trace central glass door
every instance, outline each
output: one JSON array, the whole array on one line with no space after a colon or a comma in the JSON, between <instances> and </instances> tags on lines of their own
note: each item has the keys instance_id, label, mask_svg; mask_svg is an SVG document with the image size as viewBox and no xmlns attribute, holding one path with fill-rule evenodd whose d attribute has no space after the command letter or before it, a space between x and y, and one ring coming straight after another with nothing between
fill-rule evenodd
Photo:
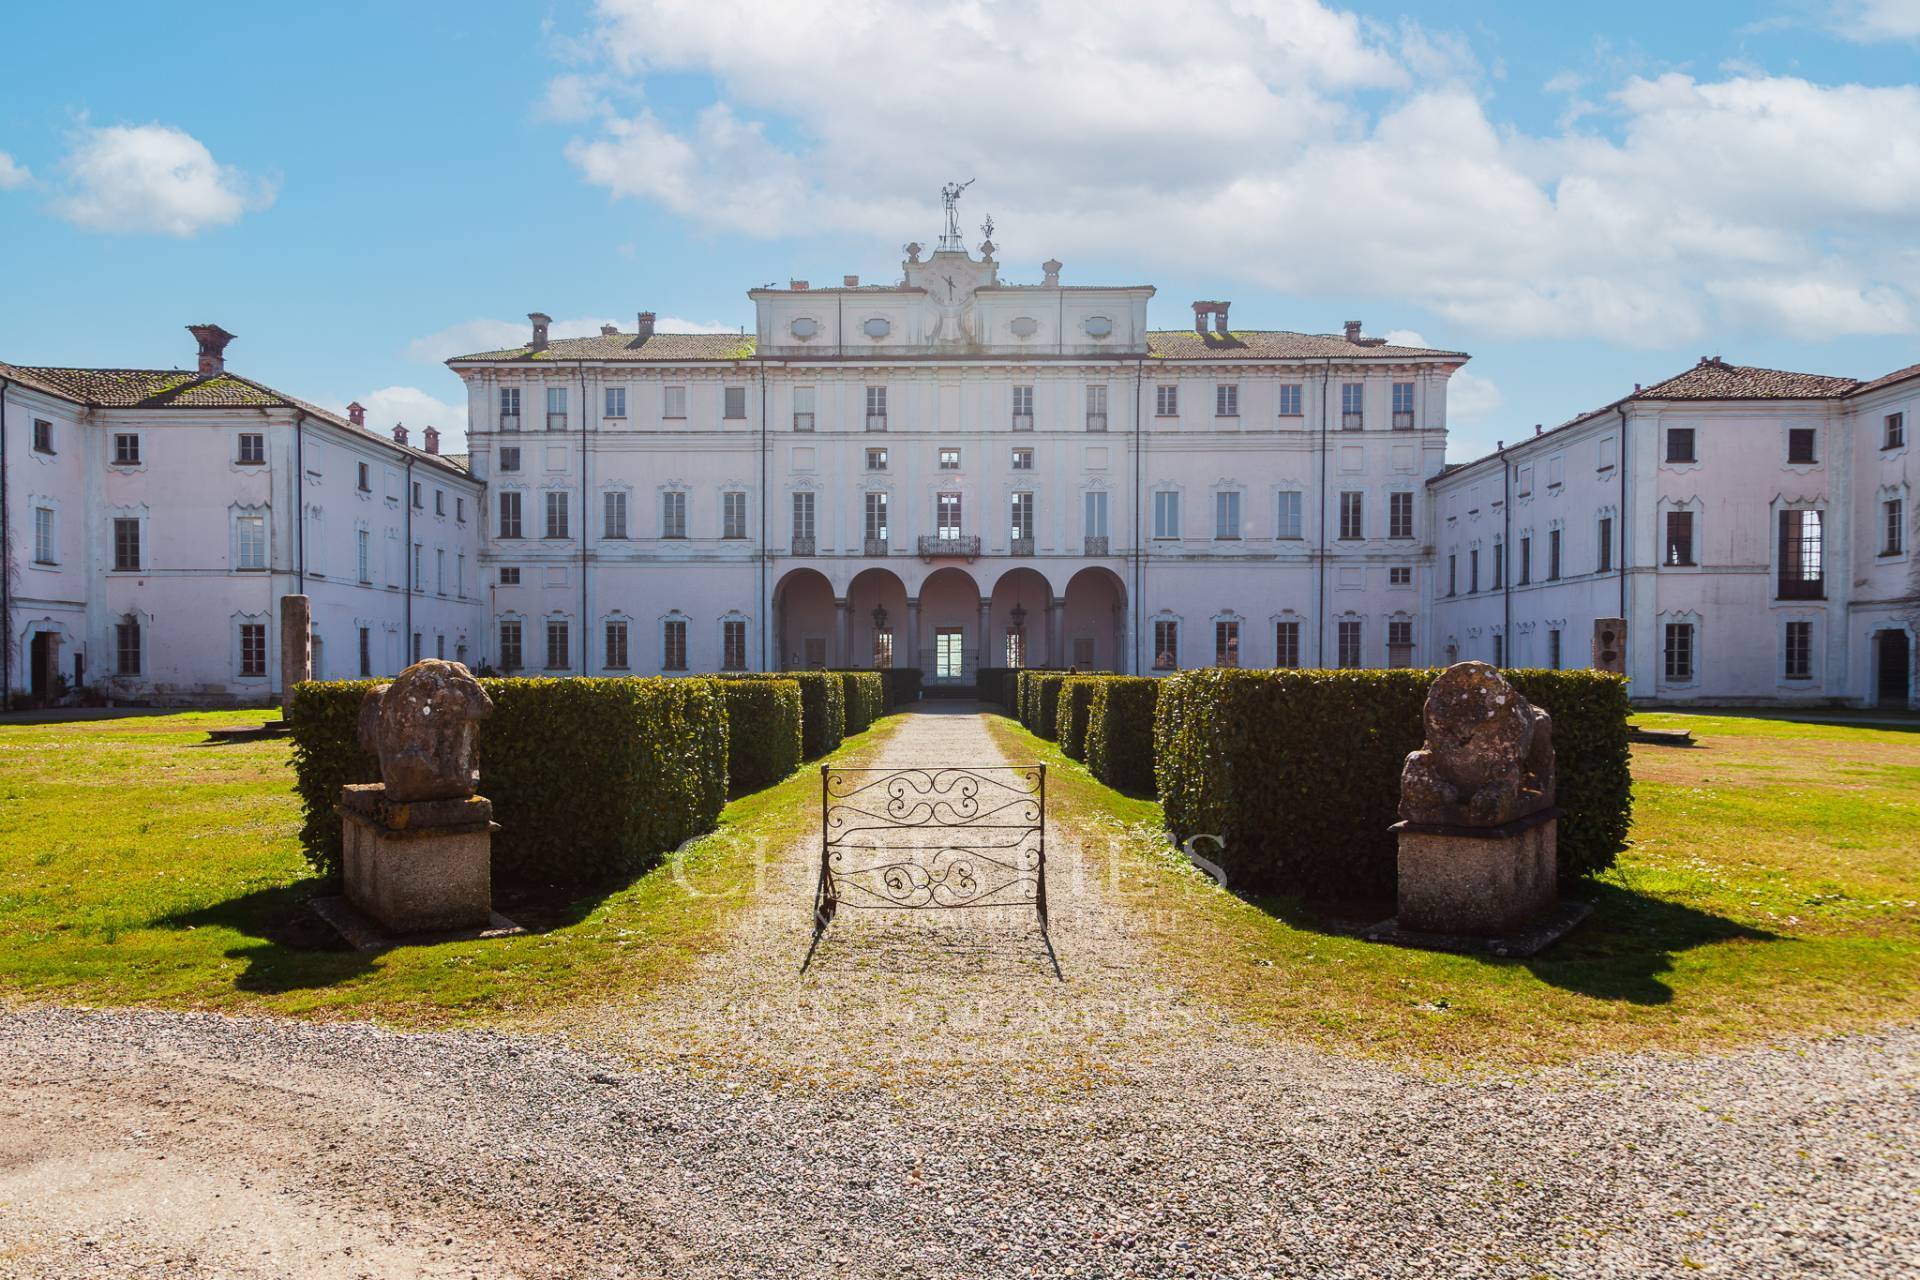
<instances>
[{"instance_id":1,"label":"central glass door","mask_svg":"<svg viewBox=\"0 0 1920 1280\"><path fill-rule=\"evenodd\" d=\"M960 628L940 628L936 635L936 679L957 679L963 676L964 659L963 655L962 632Z\"/></svg>"}]
</instances>

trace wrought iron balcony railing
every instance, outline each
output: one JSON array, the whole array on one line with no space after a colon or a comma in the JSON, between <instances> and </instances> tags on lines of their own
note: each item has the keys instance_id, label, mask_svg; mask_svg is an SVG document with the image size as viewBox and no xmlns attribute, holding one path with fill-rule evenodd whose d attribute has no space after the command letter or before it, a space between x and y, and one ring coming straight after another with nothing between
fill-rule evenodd
<instances>
[{"instance_id":1,"label":"wrought iron balcony railing","mask_svg":"<svg viewBox=\"0 0 1920 1280\"><path fill-rule=\"evenodd\" d=\"M518 432L521 428L521 419L519 414L504 414L499 417L498 431L507 432Z\"/></svg>"},{"instance_id":2,"label":"wrought iron balcony railing","mask_svg":"<svg viewBox=\"0 0 1920 1280\"><path fill-rule=\"evenodd\" d=\"M1084 556L1106 556L1110 554L1110 538L1105 535L1087 535L1084 540Z\"/></svg>"},{"instance_id":3,"label":"wrought iron balcony railing","mask_svg":"<svg viewBox=\"0 0 1920 1280\"><path fill-rule=\"evenodd\" d=\"M1357 431L1364 429L1364 413L1358 412L1342 412L1342 430Z\"/></svg>"},{"instance_id":4,"label":"wrought iron balcony railing","mask_svg":"<svg viewBox=\"0 0 1920 1280\"><path fill-rule=\"evenodd\" d=\"M869 537L864 540L864 555L871 557L883 557L889 554L889 538L883 537Z\"/></svg>"},{"instance_id":5,"label":"wrought iron balcony railing","mask_svg":"<svg viewBox=\"0 0 1920 1280\"><path fill-rule=\"evenodd\" d=\"M547 431L563 431L567 429L568 421L568 414L564 412L548 412L547 417Z\"/></svg>"},{"instance_id":6,"label":"wrought iron balcony railing","mask_svg":"<svg viewBox=\"0 0 1920 1280\"><path fill-rule=\"evenodd\" d=\"M921 557L929 560L940 557L963 557L968 560L973 560L980 554L981 541L978 535L921 535L918 539L918 552Z\"/></svg>"},{"instance_id":7,"label":"wrought iron balcony railing","mask_svg":"<svg viewBox=\"0 0 1920 1280\"><path fill-rule=\"evenodd\" d=\"M813 432L815 428L815 415L811 412L796 411L793 416L793 431L798 432Z\"/></svg>"},{"instance_id":8,"label":"wrought iron balcony railing","mask_svg":"<svg viewBox=\"0 0 1920 1280\"><path fill-rule=\"evenodd\" d=\"M1393 430L1412 430L1414 426L1412 411L1394 411L1392 421Z\"/></svg>"},{"instance_id":9,"label":"wrought iron balcony railing","mask_svg":"<svg viewBox=\"0 0 1920 1280\"><path fill-rule=\"evenodd\" d=\"M1104 413L1088 412L1086 422L1086 430L1090 432L1106 432L1108 425L1108 415Z\"/></svg>"},{"instance_id":10,"label":"wrought iron balcony railing","mask_svg":"<svg viewBox=\"0 0 1920 1280\"><path fill-rule=\"evenodd\" d=\"M1032 431L1034 427L1034 415L1015 413L1012 417L1012 431Z\"/></svg>"},{"instance_id":11,"label":"wrought iron balcony railing","mask_svg":"<svg viewBox=\"0 0 1920 1280\"><path fill-rule=\"evenodd\" d=\"M791 554L798 556L813 556L816 552L816 539L814 535L805 535L795 534L792 538L792 545Z\"/></svg>"},{"instance_id":12,"label":"wrought iron balcony railing","mask_svg":"<svg viewBox=\"0 0 1920 1280\"><path fill-rule=\"evenodd\" d=\"M1023 537L1015 536L1010 539L1009 554L1017 556L1030 556L1034 554L1034 540L1031 536Z\"/></svg>"},{"instance_id":13,"label":"wrought iron balcony railing","mask_svg":"<svg viewBox=\"0 0 1920 1280\"><path fill-rule=\"evenodd\" d=\"M887 415L883 413L869 413L866 418L866 429L870 432L884 432L888 429L887 424Z\"/></svg>"}]
</instances>

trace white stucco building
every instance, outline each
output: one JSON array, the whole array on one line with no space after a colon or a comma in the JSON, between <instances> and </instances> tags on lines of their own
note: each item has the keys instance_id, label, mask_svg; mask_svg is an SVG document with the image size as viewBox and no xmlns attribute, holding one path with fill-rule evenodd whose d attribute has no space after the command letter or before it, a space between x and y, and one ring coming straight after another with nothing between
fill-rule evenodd
<instances>
[{"instance_id":1,"label":"white stucco building","mask_svg":"<svg viewBox=\"0 0 1920 1280\"><path fill-rule=\"evenodd\" d=\"M0 682L13 696L45 701L81 688L113 700L194 704L266 703L280 692L278 598L303 591L313 600L315 670L331 678L394 673L412 656L472 656L484 621L481 570L483 488L428 440L424 450L371 433L361 423L318 408L224 369L225 330L202 324L193 370L134 370L0 366L0 573L6 587L0 598Z\"/></svg>"},{"instance_id":2,"label":"white stucco building","mask_svg":"<svg viewBox=\"0 0 1920 1280\"><path fill-rule=\"evenodd\" d=\"M1035 283L1004 282L990 241L972 255L952 228L934 253L911 246L898 283L754 288L754 335L659 334L643 312L634 331L550 340L545 315L533 315L527 345L449 360L469 389L471 471L489 487L487 664L531 672L665 672L887 664L922 666L929 682L969 683L976 667L1022 664L1147 671L1227 663L1378 666L1431 661L1420 620L1433 560L1422 550L1427 481L1444 463L1448 379L1467 359L1461 353L1389 346L1349 324L1342 335L1228 329L1226 302L1196 302L1193 330L1148 331L1149 285L1068 285L1052 261Z\"/></svg>"},{"instance_id":3,"label":"white stucco building","mask_svg":"<svg viewBox=\"0 0 1920 1280\"><path fill-rule=\"evenodd\" d=\"M1590 666L1596 620L1626 620L1625 664L1636 700L1701 703L1797 702L1916 707L1915 639L1920 620L1920 578L1913 559L1916 413L1920 411L1920 364L1872 381L1728 365L1716 358L1469 464L1450 468L1429 482L1437 574L1431 617L1440 659L1478 658L1524 666Z\"/></svg>"}]
</instances>

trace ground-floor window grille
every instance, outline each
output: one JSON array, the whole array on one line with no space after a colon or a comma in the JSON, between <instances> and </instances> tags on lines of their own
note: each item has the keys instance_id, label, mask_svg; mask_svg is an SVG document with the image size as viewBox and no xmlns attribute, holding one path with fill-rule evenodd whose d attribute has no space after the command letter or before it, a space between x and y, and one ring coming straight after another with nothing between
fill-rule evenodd
<instances>
[{"instance_id":1,"label":"ground-floor window grille","mask_svg":"<svg viewBox=\"0 0 1920 1280\"><path fill-rule=\"evenodd\" d=\"M1548 633L1549 665L1550 669L1559 670L1563 665L1562 642L1562 632L1558 629L1550 629Z\"/></svg>"},{"instance_id":2,"label":"ground-floor window grille","mask_svg":"<svg viewBox=\"0 0 1920 1280\"><path fill-rule=\"evenodd\" d=\"M1342 668L1359 668L1362 664L1362 623L1358 620L1341 620L1338 624L1337 647L1338 666Z\"/></svg>"},{"instance_id":3,"label":"ground-floor window grille","mask_svg":"<svg viewBox=\"0 0 1920 1280\"><path fill-rule=\"evenodd\" d=\"M360 677L367 678L372 676L371 631L369 627L359 627L358 632L358 656Z\"/></svg>"},{"instance_id":4,"label":"ground-floor window grille","mask_svg":"<svg viewBox=\"0 0 1920 1280\"><path fill-rule=\"evenodd\" d=\"M1154 656L1153 665L1155 670L1174 670L1178 668L1178 622L1173 620L1155 620L1154 625Z\"/></svg>"},{"instance_id":5,"label":"ground-floor window grille","mask_svg":"<svg viewBox=\"0 0 1920 1280\"><path fill-rule=\"evenodd\" d=\"M124 676L136 676L140 674L141 664L141 630L139 621L129 616L116 625L116 642L117 674Z\"/></svg>"},{"instance_id":6,"label":"ground-floor window grille","mask_svg":"<svg viewBox=\"0 0 1920 1280\"><path fill-rule=\"evenodd\" d=\"M1694 679L1694 626L1689 623L1670 623L1665 625L1664 634L1663 661L1665 681L1669 683L1686 683Z\"/></svg>"},{"instance_id":7,"label":"ground-floor window grille","mask_svg":"<svg viewBox=\"0 0 1920 1280\"><path fill-rule=\"evenodd\" d=\"M1811 621L1788 621L1785 630L1784 677L1790 679L1810 679L1812 674L1812 655L1813 625Z\"/></svg>"},{"instance_id":8,"label":"ground-floor window grille","mask_svg":"<svg viewBox=\"0 0 1920 1280\"><path fill-rule=\"evenodd\" d=\"M678 619L670 619L665 622L663 628L663 647L662 666L664 670L681 671L687 670L686 621Z\"/></svg>"},{"instance_id":9,"label":"ground-floor window grille","mask_svg":"<svg viewBox=\"0 0 1920 1280\"><path fill-rule=\"evenodd\" d=\"M569 664L569 649L570 645L569 626L565 620L548 620L546 627L546 656L545 665L547 669L558 670L567 668Z\"/></svg>"},{"instance_id":10,"label":"ground-floor window grille","mask_svg":"<svg viewBox=\"0 0 1920 1280\"><path fill-rule=\"evenodd\" d=\"M1231 620L1220 620L1215 622L1216 655L1214 664L1218 667L1232 668L1239 666L1239 622Z\"/></svg>"},{"instance_id":11,"label":"ground-floor window grille","mask_svg":"<svg viewBox=\"0 0 1920 1280\"><path fill-rule=\"evenodd\" d=\"M1276 668L1296 668L1300 666L1300 623L1296 621L1281 621L1276 624Z\"/></svg>"},{"instance_id":12,"label":"ground-floor window grille","mask_svg":"<svg viewBox=\"0 0 1920 1280\"><path fill-rule=\"evenodd\" d=\"M745 671L747 664L747 645L746 622L742 620L727 620L722 622L722 669L730 671Z\"/></svg>"},{"instance_id":13,"label":"ground-floor window grille","mask_svg":"<svg viewBox=\"0 0 1920 1280\"><path fill-rule=\"evenodd\" d=\"M1413 625L1411 619L1393 619L1388 621L1388 644L1389 666L1395 668L1407 668L1413 665Z\"/></svg>"},{"instance_id":14,"label":"ground-floor window grille","mask_svg":"<svg viewBox=\"0 0 1920 1280\"><path fill-rule=\"evenodd\" d=\"M873 662L876 669L890 669L894 663L894 638L892 632L883 630L874 632Z\"/></svg>"},{"instance_id":15,"label":"ground-floor window grille","mask_svg":"<svg viewBox=\"0 0 1920 1280\"><path fill-rule=\"evenodd\" d=\"M499 656L502 669L508 673L524 668L523 638L522 625L518 620L508 620L499 623ZM367 632L363 628L363 667L371 665L367 651ZM362 674L372 674L369 670Z\"/></svg>"},{"instance_id":16,"label":"ground-floor window grille","mask_svg":"<svg viewBox=\"0 0 1920 1280\"><path fill-rule=\"evenodd\" d=\"M240 626L240 676L245 677L263 677L267 675L267 627L261 623L247 623Z\"/></svg>"},{"instance_id":17,"label":"ground-floor window grille","mask_svg":"<svg viewBox=\"0 0 1920 1280\"><path fill-rule=\"evenodd\" d=\"M1024 634L1021 629L1009 627L1005 639L1005 664L1008 668L1019 669L1025 667L1025 655Z\"/></svg>"},{"instance_id":18,"label":"ground-floor window grille","mask_svg":"<svg viewBox=\"0 0 1920 1280\"><path fill-rule=\"evenodd\" d=\"M626 622L616 620L605 623L605 666L611 669L625 669L629 666L628 655L628 627Z\"/></svg>"}]
</instances>

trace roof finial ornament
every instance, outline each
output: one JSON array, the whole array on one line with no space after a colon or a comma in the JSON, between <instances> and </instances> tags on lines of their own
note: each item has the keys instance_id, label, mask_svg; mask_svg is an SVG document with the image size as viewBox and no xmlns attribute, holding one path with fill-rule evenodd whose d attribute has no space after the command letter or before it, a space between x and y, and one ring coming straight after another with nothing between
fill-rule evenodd
<instances>
[{"instance_id":1,"label":"roof finial ornament","mask_svg":"<svg viewBox=\"0 0 1920 1280\"><path fill-rule=\"evenodd\" d=\"M957 214L957 201L966 188L972 185L975 180L971 179L964 183L951 182L943 186L941 194L945 216L945 229L937 247L942 251L956 251L964 253L965 249Z\"/></svg>"},{"instance_id":2,"label":"roof finial ornament","mask_svg":"<svg viewBox=\"0 0 1920 1280\"><path fill-rule=\"evenodd\" d=\"M991 260L996 247L992 239L995 227L993 220L989 214L984 221L981 227L984 237L980 250L983 260Z\"/></svg>"},{"instance_id":3,"label":"roof finial ornament","mask_svg":"<svg viewBox=\"0 0 1920 1280\"><path fill-rule=\"evenodd\" d=\"M903 250L906 254L909 263L919 263L923 246L918 242L909 242L903 246Z\"/></svg>"}]
</instances>

